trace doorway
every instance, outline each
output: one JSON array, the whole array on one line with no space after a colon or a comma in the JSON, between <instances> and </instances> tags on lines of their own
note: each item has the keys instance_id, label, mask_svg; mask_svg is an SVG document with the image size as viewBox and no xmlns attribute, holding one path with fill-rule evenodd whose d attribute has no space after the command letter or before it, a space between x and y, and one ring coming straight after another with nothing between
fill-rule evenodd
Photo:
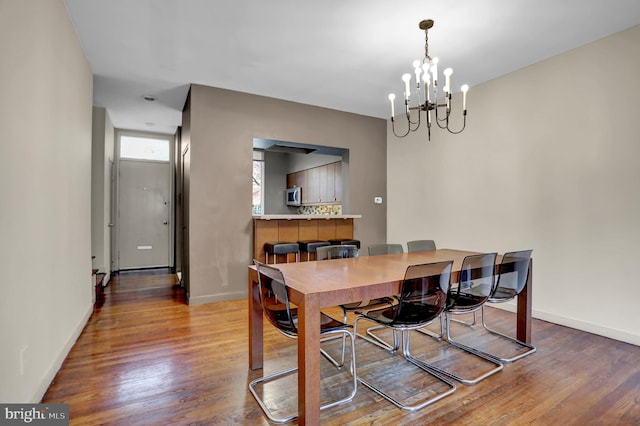
<instances>
[{"instance_id":1,"label":"doorway","mask_svg":"<svg viewBox=\"0 0 640 426\"><path fill-rule=\"evenodd\" d=\"M135 132L119 132L117 145L118 157L117 193L116 239L116 251L115 262L117 270L127 270L164 267L173 267L173 226L172 219L173 199L172 150L173 136L140 134Z\"/></svg>"}]
</instances>

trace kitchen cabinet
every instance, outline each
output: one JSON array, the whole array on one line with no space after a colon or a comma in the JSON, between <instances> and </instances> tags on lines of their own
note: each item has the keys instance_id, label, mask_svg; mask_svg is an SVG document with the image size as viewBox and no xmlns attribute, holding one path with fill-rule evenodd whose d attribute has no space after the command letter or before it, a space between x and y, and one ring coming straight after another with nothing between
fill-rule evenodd
<instances>
[{"instance_id":1,"label":"kitchen cabinet","mask_svg":"<svg viewBox=\"0 0 640 426\"><path fill-rule=\"evenodd\" d=\"M299 187L302 188L307 185L306 184L306 170L304 170L299 172L287 174L287 188Z\"/></svg>"},{"instance_id":2,"label":"kitchen cabinet","mask_svg":"<svg viewBox=\"0 0 640 426\"><path fill-rule=\"evenodd\" d=\"M306 186L303 187L302 192L302 204L320 203L322 201L320 195L320 168L325 166L320 166L322 167L317 167L306 170Z\"/></svg>"},{"instance_id":3,"label":"kitchen cabinet","mask_svg":"<svg viewBox=\"0 0 640 426\"><path fill-rule=\"evenodd\" d=\"M342 166L341 162L336 162L325 165L308 169L293 173L287 174L287 188L298 187L302 188L302 204L339 204L342 200Z\"/></svg>"},{"instance_id":4,"label":"kitchen cabinet","mask_svg":"<svg viewBox=\"0 0 640 426\"><path fill-rule=\"evenodd\" d=\"M341 201L342 188L341 163L339 162L324 165L320 173L320 200L324 203L336 203Z\"/></svg>"}]
</instances>

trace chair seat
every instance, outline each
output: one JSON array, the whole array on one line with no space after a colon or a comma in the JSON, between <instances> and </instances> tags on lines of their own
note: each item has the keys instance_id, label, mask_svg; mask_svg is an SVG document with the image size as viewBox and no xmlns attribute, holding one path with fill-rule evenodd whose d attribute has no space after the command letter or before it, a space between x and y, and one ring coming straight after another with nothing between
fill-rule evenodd
<instances>
[{"instance_id":1,"label":"chair seat","mask_svg":"<svg viewBox=\"0 0 640 426\"><path fill-rule=\"evenodd\" d=\"M515 289L507 288L500 288L499 286L496 290L488 300L488 302L504 302L512 299L517 296L517 292Z\"/></svg>"},{"instance_id":2,"label":"chair seat","mask_svg":"<svg viewBox=\"0 0 640 426\"><path fill-rule=\"evenodd\" d=\"M280 242L273 242L269 243L265 243L264 247L265 251L271 254L281 254L298 253L300 250L298 243Z\"/></svg>"},{"instance_id":3,"label":"chair seat","mask_svg":"<svg viewBox=\"0 0 640 426\"><path fill-rule=\"evenodd\" d=\"M425 325L429 323L439 315L442 309L436 306L428 305L417 305L404 304L401 311L397 311L399 306L398 304L387 308L372 310L368 310L361 313L362 316L388 326L392 326L397 328L408 327L412 328Z\"/></svg>"},{"instance_id":4,"label":"chair seat","mask_svg":"<svg viewBox=\"0 0 640 426\"><path fill-rule=\"evenodd\" d=\"M447 309L448 312L457 313L459 312L466 313L481 307L483 303L487 300L487 296L483 297L475 296L467 294L461 294L456 296L455 302L451 301Z\"/></svg>"},{"instance_id":5,"label":"chair seat","mask_svg":"<svg viewBox=\"0 0 640 426\"><path fill-rule=\"evenodd\" d=\"M368 308L365 310L373 310L392 306L397 304L397 300L392 297L381 297L383 298L372 299L340 305L343 309L348 310L354 310L358 313L360 308Z\"/></svg>"},{"instance_id":6,"label":"chair seat","mask_svg":"<svg viewBox=\"0 0 640 426\"><path fill-rule=\"evenodd\" d=\"M331 242L325 241L321 241L312 240L308 241L298 241L298 243L300 251L302 251L310 253L315 253L318 247L329 246Z\"/></svg>"}]
</instances>

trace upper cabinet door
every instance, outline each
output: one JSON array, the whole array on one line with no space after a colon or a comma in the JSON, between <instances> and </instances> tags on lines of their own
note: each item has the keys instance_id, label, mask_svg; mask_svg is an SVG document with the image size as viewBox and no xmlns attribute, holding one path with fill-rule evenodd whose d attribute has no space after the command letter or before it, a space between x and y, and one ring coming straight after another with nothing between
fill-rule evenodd
<instances>
[{"instance_id":1,"label":"upper cabinet door","mask_svg":"<svg viewBox=\"0 0 640 426\"><path fill-rule=\"evenodd\" d=\"M317 203L321 202L320 193L320 171L318 167L305 170L306 174L306 180L305 185L302 190L302 197L305 203Z\"/></svg>"},{"instance_id":2,"label":"upper cabinet door","mask_svg":"<svg viewBox=\"0 0 640 426\"><path fill-rule=\"evenodd\" d=\"M337 201L335 193L335 165L338 163L333 163L320 167L320 196L321 202L328 203L333 203Z\"/></svg>"},{"instance_id":3,"label":"upper cabinet door","mask_svg":"<svg viewBox=\"0 0 640 426\"><path fill-rule=\"evenodd\" d=\"M343 190L342 183L342 162L337 162L333 163L334 167L334 199L337 203L342 202L342 194Z\"/></svg>"},{"instance_id":4,"label":"upper cabinet door","mask_svg":"<svg viewBox=\"0 0 640 426\"><path fill-rule=\"evenodd\" d=\"M342 194L342 165L340 161L322 166L312 168L293 173L287 174L287 188L298 187L302 188L301 194L302 196L301 204L335 204L341 202Z\"/></svg>"}]
</instances>

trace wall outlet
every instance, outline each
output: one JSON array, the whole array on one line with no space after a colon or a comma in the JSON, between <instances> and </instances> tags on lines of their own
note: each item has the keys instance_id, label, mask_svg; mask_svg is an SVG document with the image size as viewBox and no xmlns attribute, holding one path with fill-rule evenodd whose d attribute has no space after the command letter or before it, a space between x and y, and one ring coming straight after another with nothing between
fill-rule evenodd
<instances>
[{"instance_id":1,"label":"wall outlet","mask_svg":"<svg viewBox=\"0 0 640 426\"><path fill-rule=\"evenodd\" d=\"M382 204L383 200L383 198L381 197L374 197L374 203L377 204Z\"/></svg>"}]
</instances>

